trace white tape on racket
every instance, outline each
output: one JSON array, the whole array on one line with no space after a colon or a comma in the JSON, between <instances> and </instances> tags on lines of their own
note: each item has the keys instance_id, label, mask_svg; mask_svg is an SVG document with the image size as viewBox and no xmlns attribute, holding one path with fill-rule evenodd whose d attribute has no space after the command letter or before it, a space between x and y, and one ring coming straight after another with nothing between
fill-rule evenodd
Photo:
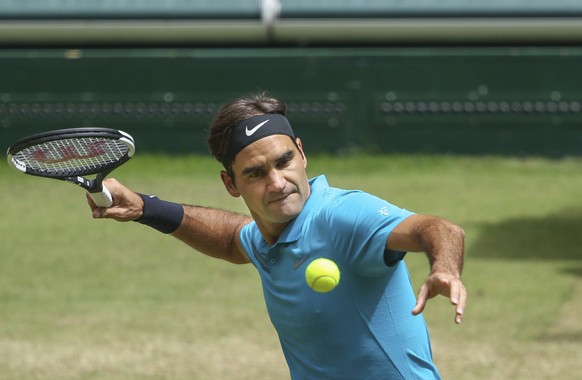
<instances>
[{"instance_id":1,"label":"white tape on racket","mask_svg":"<svg viewBox=\"0 0 582 380\"><path fill-rule=\"evenodd\" d=\"M89 194L91 198L98 207L110 207L113 203L113 199L111 194L108 188L104 185L102 185L102 190L101 192L93 193L89 193Z\"/></svg>"}]
</instances>

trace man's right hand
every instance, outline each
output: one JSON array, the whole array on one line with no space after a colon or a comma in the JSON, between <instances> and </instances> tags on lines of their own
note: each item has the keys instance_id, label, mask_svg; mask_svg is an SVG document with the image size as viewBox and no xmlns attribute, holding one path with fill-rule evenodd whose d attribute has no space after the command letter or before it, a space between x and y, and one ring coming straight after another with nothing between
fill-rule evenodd
<instances>
[{"instance_id":1,"label":"man's right hand","mask_svg":"<svg viewBox=\"0 0 582 380\"><path fill-rule=\"evenodd\" d=\"M103 181L103 182L111 193L113 200L113 204L109 207L105 208L101 208L95 205L88 193L87 196L87 200L92 212L92 216L96 219L107 218L122 222L132 221L142 216L143 212L143 201L138 194L130 190L114 178L109 178Z\"/></svg>"}]
</instances>

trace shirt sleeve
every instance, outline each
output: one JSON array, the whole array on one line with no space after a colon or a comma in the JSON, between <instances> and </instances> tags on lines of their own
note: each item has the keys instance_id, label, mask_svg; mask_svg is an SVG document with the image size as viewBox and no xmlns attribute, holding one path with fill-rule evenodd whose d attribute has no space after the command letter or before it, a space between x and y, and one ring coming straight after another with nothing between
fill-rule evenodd
<instances>
[{"instance_id":1,"label":"shirt sleeve","mask_svg":"<svg viewBox=\"0 0 582 380\"><path fill-rule=\"evenodd\" d=\"M351 191L335 199L328 211L330 230L337 249L341 250L351 270L360 275L371 277L381 276L389 270L388 265L393 265L404 257L405 252L387 251L386 244L388 237L392 230L402 221L414 213L398 207L384 200L370 194L359 191Z\"/></svg>"},{"instance_id":2,"label":"shirt sleeve","mask_svg":"<svg viewBox=\"0 0 582 380\"><path fill-rule=\"evenodd\" d=\"M255 238L257 228L255 222L252 222L242 227L239 237L240 238L240 242L247 256L253 265L258 268L261 266L262 262L257 256L257 253L253 247L254 246L253 241Z\"/></svg>"}]
</instances>

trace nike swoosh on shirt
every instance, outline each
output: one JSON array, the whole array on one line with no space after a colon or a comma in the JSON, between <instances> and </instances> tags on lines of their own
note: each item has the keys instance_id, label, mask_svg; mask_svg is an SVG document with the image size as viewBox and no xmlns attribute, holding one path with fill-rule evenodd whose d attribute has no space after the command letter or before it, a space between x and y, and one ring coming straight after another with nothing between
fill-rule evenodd
<instances>
[{"instance_id":1,"label":"nike swoosh on shirt","mask_svg":"<svg viewBox=\"0 0 582 380\"><path fill-rule=\"evenodd\" d=\"M296 262L292 265L292 269L295 270L296 270L307 260L310 255L308 254L300 260Z\"/></svg>"},{"instance_id":2,"label":"nike swoosh on shirt","mask_svg":"<svg viewBox=\"0 0 582 380\"><path fill-rule=\"evenodd\" d=\"M248 137L252 136L255 132L269 121L269 119L268 119L264 121L256 125L256 126L249 130L247 125L246 129L245 127L245 133L247 137Z\"/></svg>"}]
</instances>

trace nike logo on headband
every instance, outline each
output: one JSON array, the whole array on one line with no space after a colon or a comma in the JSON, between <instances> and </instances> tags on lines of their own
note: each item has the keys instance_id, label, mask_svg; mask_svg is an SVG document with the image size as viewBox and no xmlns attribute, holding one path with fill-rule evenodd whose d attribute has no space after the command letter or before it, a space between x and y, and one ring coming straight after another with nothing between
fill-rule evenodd
<instances>
[{"instance_id":1,"label":"nike logo on headband","mask_svg":"<svg viewBox=\"0 0 582 380\"><path fill-rule=\"evenodd\" d=\"M249 137L251 136L259 129L269 121L269 119L268 119L264 121L256 125L256 126L249 130L247 126L245 129L245 133L247 137Z\"/></svg>"}]
</instances>

